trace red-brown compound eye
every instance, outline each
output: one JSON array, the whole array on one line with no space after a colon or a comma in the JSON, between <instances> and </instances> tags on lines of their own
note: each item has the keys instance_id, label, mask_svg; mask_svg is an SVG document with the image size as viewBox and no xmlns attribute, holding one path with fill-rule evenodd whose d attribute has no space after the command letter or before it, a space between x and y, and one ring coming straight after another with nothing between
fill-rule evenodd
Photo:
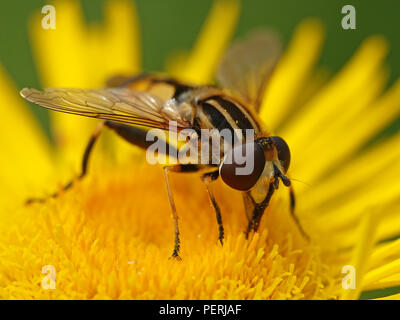
<instances>
[{"instance_id":1,"label":"red-brown compound eye","mask_svg":"<svg viewBox=\"0 0 400 320\"><path fill-rule=\"evenodd\" d=\"M289 148L287 144L281 137L275 136L271 136L270 138L274 144L278 153L278 158L280 161L283 169L285 174L289 168L291 157Z\"/></svg>"},{"instance_id":2,"label":"red-brown compound eye","mask_svg":"<svg viewBox=\"0 0 400 320\"><path fill-rule=\"evenodd\" d=\"M243 191L251 189L256 183L264 170L265 162L265 158L263 150L260 145L255 142L250 142L235 147L228 152L222 164L221 164L219 172L222 179L227 185L234 189Z\"/></svg>"}]
</instances>

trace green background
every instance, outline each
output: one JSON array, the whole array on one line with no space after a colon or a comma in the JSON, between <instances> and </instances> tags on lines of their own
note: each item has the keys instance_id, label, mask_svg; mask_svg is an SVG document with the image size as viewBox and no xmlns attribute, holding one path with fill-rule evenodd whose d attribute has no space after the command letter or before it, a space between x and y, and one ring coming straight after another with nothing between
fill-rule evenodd
<instances>
[{"instance_id":1,"label":"green background","mask_svg":"<svg viewBox=\"0 0 400 320\"><path fill-rule=\"evenodd\" d=\"M400 76L400 38L398 34L400 27L400 1L391 0L375 1L359 0L355 1L327 0L244 0L238 27L234 37L239 37L256 26L265 25L274 27L281 34L286 44L296 25L305 17L319 17L324 24L327 32L326 39L319 65L334 71L340 69L366 37L373 34L382 34L390 41L390 52L386 62L391 69L390 84ZM190 49L213 1L211 0L135 0L140 20L144 70L159 70L163 68L165 59L170 53L178 49ZM33 61L27 33L27 21L32 11L41 9L47 2L39 0L13 1L0 1L0 60L19 88L40 86ZM102 19L102 0L81 1L87 21L98 21ZM356 8L356 30L343 30L341 26L342 13L341 8L349 3ZM33 108L35 113L47 133L49 133L48 113L40 108ZM364 293L361 298L370 298L400 291L397 289ZM399 120L391 126L390 131L396 131L399 126Z\"/></svg>"}]
</instances>

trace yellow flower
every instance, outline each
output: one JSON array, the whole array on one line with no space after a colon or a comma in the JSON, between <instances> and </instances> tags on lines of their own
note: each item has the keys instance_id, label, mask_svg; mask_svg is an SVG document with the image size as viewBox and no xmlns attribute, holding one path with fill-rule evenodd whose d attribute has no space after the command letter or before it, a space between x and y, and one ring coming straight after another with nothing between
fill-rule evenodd
<instances>
[{"instance_id":1,"label":"yellow flower","mask_svg":"<svg viewBox=\"0 0 400 320\"><path fill-rule=\"evenodd\" d=\"M240 195L217 181L216 196L221 206L226 234L225 246L218 245L216 221L205 190L196 175L176 175L171 178L180 219L183 261L168 260L173 244L173 229L161 168L147 164L141 152L110 135L105 135L93 154L88 177L69 190L43 204L23 206L23 199L52 192L56 185L76 174L84 146L97 121L69 115L51 113L53 132L56 138L56 148L50 145L4 70L0 69L0 99L5 106L2 110L0 173L0 299L327 299L332 298L357 299L363 291L400 286L400 239L400 188L398 176L400 172L400 132L370 144L371 140L400 113L400 81L384 91L388 71L382 65L387 49L386 40L377 36L367 38L340 73L329 78L313 68L323 43L323 26L312 18L299 25L267 89L261 114L271 131L285 138L292 149L293 165L289 173L295 181L298 202L297 215L312 240L308 243L303 239L289 213L287 194L279 190L261 223L259 232L246 241L243 233L246 223ZM105 25L85 26L77 1L58 0L54 4L57 11L57 30L41 30L40 14L30 21L32 45L43 87L99 87L107 77L116 73L133 74L140 70L139 36L135 9L130 1L107 1ZM240 9L236 0L216 0L192 52L171 61L167 68L176 77L202 83L211 82L214 69L231 37ZM343 284L355 285L353 289L344 289ZM49 283L55 285L55 289L46 289Z\"/></svg>"}]
</instances>

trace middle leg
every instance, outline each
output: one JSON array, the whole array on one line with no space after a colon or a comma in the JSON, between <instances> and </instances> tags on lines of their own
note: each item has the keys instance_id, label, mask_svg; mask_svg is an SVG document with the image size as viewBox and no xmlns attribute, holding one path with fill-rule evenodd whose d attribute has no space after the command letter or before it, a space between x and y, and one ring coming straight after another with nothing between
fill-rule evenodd
<instances>
[{"instance_id":1,"label":"middle leg","mask_svg":"<svg viewBox=\"0 0 400 320\"><path fill-rule=\"evenodd\" d=\"M180 237L178 221L179 217L178 216L174 199L171 187L169 180L169 172L194 172L198 171L198 167L196 165L192 165L182 165L164 166L163 171L164 169L164 176L166 183L168 197L173 218L174 222L175 242L173 252L171 258L175 258L181 260L179 255L180 247Z\"/></svg>"},{"instance_id":2,"label":"middle leg","mask_svg":"<svg viewBox=\"0 0 400 320\"><path fill-rule=\"evenodd\" d=\"M224 234L224 230L222 221L222 217L220 209L210 188L209 185L211 182L216 180L219 176L219 171L217 170L212 172L206 173L202 176L202 181L205 183L209 198L215 210L217 222L219 227L219 240L221 244L222 246L223 244Z\"/></svg>"}]
</instances>

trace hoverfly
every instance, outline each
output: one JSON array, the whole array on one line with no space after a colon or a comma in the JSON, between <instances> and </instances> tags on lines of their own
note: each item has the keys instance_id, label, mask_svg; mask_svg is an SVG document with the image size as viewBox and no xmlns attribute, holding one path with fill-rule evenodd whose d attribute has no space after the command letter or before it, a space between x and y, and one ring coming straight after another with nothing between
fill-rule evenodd
<instances>
[{"instance_id":1,"label":"hoverfly","mask_svg":"<svg viewBox=\"0 0 400 320\"><path fill-rule=\"evenodd\" d=\"M173 196L169 181L169 172L199 172L207 190L209 198L214 208L219 229L219 241L223 244L224 230L220 209L209 184L220 176L226 185L241 192L244 200L245 210L248 220L246 235L253 231L257 231L263 214L280 181L290 190L290 211L302 234L306 235L294 214L295 198L290 179L285 175L290 165L290 149L282 138L269 135L257 113L268 81L280 56L281 46L278 37L272 32L265 30L257 30L227 50L217 72L217 80L221 86L197 86L181 82L169 77L157 75L140 75L132 77L115 77L110 80L107 87L102 89L76 89L54 88L41 91L25 88L20 92L23 98L38 105L52 110L84 116L103 119L91 137L84 152L82 163L82 171L78 178L83 178L87 171L89 156L102 129L109 128L134 145L144 148L150 146L145 136L152 127L169 131L171 121L176 122L178 131L189 127L201 133L201 129L215 129L219 132L224 129L233 130L254 130L254 137L252 141L235 143L228 151L221 154L220 164L199 165L178 163L171 166L164 166L164 173L169 201L174 221L175 241L172 257L179 258L180 245L178 219ZM244 156L254 160L254 168L249 175L237 175L235 169L242 165L235 162L234 153L244 151L245 144L251 144L253 152ZM32 198L27 203L46 200L39 198ZM63 188L71 188L74 179ZM54 193L51 197L56 197L59 193ZM227 158L232 159L228 164Z\"/></svg>"}]
</instances>

